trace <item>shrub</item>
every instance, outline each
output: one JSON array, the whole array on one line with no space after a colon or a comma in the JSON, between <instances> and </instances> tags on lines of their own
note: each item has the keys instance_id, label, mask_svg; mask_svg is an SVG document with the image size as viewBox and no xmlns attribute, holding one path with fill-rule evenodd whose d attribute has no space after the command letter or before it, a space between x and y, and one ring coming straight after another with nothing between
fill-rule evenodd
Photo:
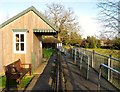
<instances>
[{"instance_id":1,"label":"shrub","mask_svg":"<svg viewBox=\"0 0 120 92\"><path fill-rule=\"evenodd\" d=\"M43 51L43 58L51 58L49 57L53 54L54 50L50 48L44 48Z\"/></svg>"}]
</instances>

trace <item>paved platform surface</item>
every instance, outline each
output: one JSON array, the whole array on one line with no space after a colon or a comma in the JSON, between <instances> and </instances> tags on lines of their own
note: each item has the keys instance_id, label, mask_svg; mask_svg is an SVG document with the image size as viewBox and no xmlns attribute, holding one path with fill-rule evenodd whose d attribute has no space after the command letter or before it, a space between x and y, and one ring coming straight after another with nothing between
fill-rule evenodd
<instances>
[{"instance_id":1,"label":"paved platform surface","mask_svg":"<svg viewBox=\"0 0 120 92\"><path fill-rule=\"evenodd\" d=\"M61 60L63 69L64 82L65 86L64 84L64 88L66 91L73 90L89 90L93 91L97 90L98 80L98 75L91 67L90 69L89 78L87 81L86 76L86 65L84 66L82 70L80 70L78 66L75 65L77 64L74 64L72 59L71 59L69 55L66 55L66 57L63 53L62 56ZM49 90L53 91L51 85L52 79L51 75L52 67L52 62L53 64L55 57L56 59L56 55L53 55L49 60L47 64L45 65L43 69L44 69L43 71L39 71L39 68L37 74L35 76L32 81L28 86L25 91L26 92L29 90L29 91L44 90ZM111 91L114 90L118 90L114 87L104 79L102 78L101 82L102 86L101 84L101 90Z\"/></svg>"},{"instance_id":2,"label":"paved platform surface","mask_svg":"<svg viewBox=\"0 0 120 92\"><path fill-rule=\"evenodd\" d=\"M80 71L80 69L73 61L68 54L67 56L63 55L62 56L63 62L62 63L63 67L63 71L66 83L65 82L66 86L66 90L92 90L90 91L98 90L98 73L96 72L91 68L90 68L88 80L87 79L86 75L87 67L86 69L87 65L85 63L83 67ZM101 86L100 90L109 90L107 91L114 90L118 90L104 79L102 77L101 79Z\"/></svg>"},{"instance_id":3,"label":"paved platform surface","mask_svg":"<svg viewBox=\"0 0 120 92\"><path fill-rule=\"evenodd\" d=\"M55 61L53 60L57 57L54 55L52 56L51 57L48 61L47 64L42 66L37 69L35 76L31 82L26 89L25 92L30 91L38 91L47 90L51 90L52 91L51 83L52 81L51 73L52 69L52 63ZM38 69L40 69L44 70L42 71Z\"/></svg>"}]
</instances>

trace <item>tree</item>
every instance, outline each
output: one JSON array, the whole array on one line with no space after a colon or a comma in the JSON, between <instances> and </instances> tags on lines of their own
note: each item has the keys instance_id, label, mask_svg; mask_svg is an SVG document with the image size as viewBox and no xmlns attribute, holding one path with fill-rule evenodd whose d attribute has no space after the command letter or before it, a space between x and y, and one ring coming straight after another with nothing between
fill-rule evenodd
<instances>
[{"instance_id":1,"label":"tree","mask_svg":"<svg viewBox=\"0 0 120 92\"><path fill-rule=\"evenodd\" d=\"M64 38L61 38L61 39L63 43L63 44L68 45L69 43L69 36L67 31L65 29L63 32L62 30L60 36Z\"/></svg>"},{"instance_id":2,"label":"tree","mask_svg":"<svg viewBox=\"0 0 120 92\"><path fill-rule=\"evenodd\" d=\"M71 32L70 36L68 37L70 37L69 40L69 44L74 45L80 46L81 42L82 39L80 35L77 34L77 32Z\"/></svg>"},{"instance_id":3,"label":"tree","mask_svg":"<svg viewBox=\"0 0 120 92\"><path fill-rule=\"evenodd\" d=\"M114 46L113 44L114 49L116 49L120 50L120 38L115 38L114 41Z\"/></svg>"},{"instance_id":4,"label":"tree","mask_svg":"<svg viewBox=\"0 0 120 92\"><path fill-rule=\"evenodd\" d=\"M82 47L89 48L100 48L100 40L97 39L93 36L89 37L91 36L88 36L87 39L84 39L81 45Z\"/></svg>"},{"instance_id":5,"label":"tree","mask_svg":"<svg viewBox=\"0 0 120 92\"><path fill-rule=\"evenodd\" d=\"M120 1L116 0L99 0L99 1L98 5L97 5L100 10L100 14L99 14L98 18L104 27L105 28L104 31L105 34L109 33L109 37L111 37L115 36L120 37Z\"/></svg>"},{"instance_id":6,"label":"tree","mask_svg":"<svg viewBox=\"0 0 120 92\"><path fill-rule=\"evenodd\" d=\"M66 39L67 33L74 32L75 31L79 31L80 28L79 23L76 18L73 11L69 8L70 9L64 9L66 8L62 5L54 3L47 5L47 10L46 10L44 15L52 22L53 22L54 25L59 28L58 39L62 40L65 39ZM64 31L66 32L63 32Z\"/></svg>"}]
</instances>

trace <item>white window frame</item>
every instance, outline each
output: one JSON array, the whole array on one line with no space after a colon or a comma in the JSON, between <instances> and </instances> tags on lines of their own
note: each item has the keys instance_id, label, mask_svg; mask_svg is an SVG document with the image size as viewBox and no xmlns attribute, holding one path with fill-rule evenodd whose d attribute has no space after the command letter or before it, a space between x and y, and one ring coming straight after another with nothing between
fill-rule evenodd
<instances>
[{"instance_id":1,"label":"white window frame","mask_svg":"<svg viewBox=\"0 0 120 92\"><path fill-rule=\"evenodd\" d=\"M19 54L25 54L26 52L26 32L14 32L14 38L13 36L14 46L13 44L14 49L14 53ZM20 51L20 46L22 45L19 45L19 51L16 50L16 34L19 34L19 37L20 35L21 34L24 34L24 43L23 41L24 45L24 51ZM20 41L20 36L19 39L19 41ZM19 42L20 43L22 42Z\"/></svg>"}]
</instances>

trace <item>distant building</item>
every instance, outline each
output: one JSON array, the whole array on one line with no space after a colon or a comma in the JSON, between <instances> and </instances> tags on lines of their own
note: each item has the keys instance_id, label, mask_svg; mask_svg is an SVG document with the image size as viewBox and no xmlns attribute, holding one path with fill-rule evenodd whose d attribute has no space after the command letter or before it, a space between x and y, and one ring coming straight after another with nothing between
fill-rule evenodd
<instances>
[{"instance_id":1,"label":"distant building","mask_svg":"<svg viewBox=\"0 0 120 92\"><path fill-rule=\"evenodd\" d=\"M63 43L56 38L54 37L47 37L45 38L44 38L42 42L43 44L43 48L54 48L52 49L57 48L60 46L63 46L61 44Z\"/></svg>"},{"instance_id":2,"label":"distant building","mask_svg":"<svg viewBox=\"0 0 120 92\"><path fill-rule=\"evenodd\" d=\"M101 47L105 48L109 48L113 46L113 42L110 40L101 40L100 45L101 43Z\"/></svg>"}]
</instances>

